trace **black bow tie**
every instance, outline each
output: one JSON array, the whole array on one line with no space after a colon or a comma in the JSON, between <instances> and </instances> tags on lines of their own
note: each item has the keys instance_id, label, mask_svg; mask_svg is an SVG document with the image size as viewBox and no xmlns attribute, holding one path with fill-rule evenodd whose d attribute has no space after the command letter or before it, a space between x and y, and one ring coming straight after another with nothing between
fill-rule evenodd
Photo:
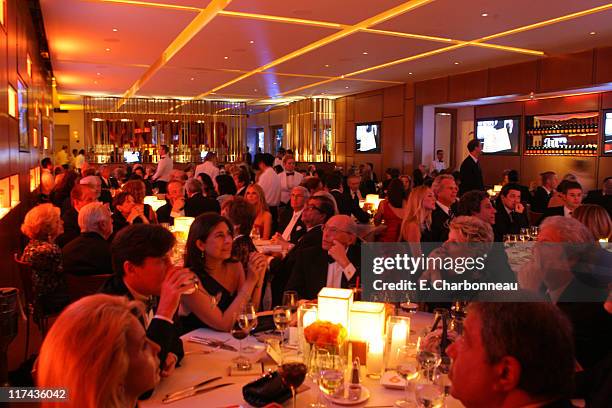
<instances>
[{"instance_id":1,"label":"black bow tie","mask_svg":"<svg viewBox=\"0 0 612 408\"><path fill-rule=\"evenodd\" d=\"M294 174L294 172L286 172L286 176L293 176Z\"/></svg>"}]
</instances>

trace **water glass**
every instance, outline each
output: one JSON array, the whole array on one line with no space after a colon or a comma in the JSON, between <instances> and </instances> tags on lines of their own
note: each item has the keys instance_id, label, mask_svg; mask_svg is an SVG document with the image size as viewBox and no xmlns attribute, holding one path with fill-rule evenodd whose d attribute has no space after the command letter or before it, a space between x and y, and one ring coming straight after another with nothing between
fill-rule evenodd
<instances>
[{"instance_id":1,"label":"water glass","mask_svg":"<svg viewBox=\"0 0 612 408\"><path fill-rule=\"evenodd\" d=\"M444 385L442 383L438 374L436 374L432 377L425 371L423 370L418 372L417 377L414 382L415 396L416 398L417 406L421 408L443 408L445 403Z\"/></svg>"}]
</instances>

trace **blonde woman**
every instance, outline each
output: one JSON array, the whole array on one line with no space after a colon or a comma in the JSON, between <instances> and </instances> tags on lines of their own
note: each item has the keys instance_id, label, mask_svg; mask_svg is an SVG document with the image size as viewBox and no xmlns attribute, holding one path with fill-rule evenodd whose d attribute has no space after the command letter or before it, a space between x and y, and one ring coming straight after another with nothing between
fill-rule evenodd
<instances>
[{"instance_id":1,"label":"blonde woman","mask_svg":"<svg viewBox=\"0 0 612 408\"><path fill-rule=\"evenodd\" d=\"M589 231L593 234L595 241L602 239L608 239L608 241L612 240L612 221L607 211L602 206L591 204L583 204L575 209L572 213L572 216L586 226Z\"/></svg>"},{"instance_id":2,"label":"blonde woman","mask_svg":"<svg viewBox=\"0 0 612 408\"><path fill-rule=\"evenodd\" d=\"M67 302L65 283L63 278L62 255L61 249L54 243L55 239L64 232L63 223L60 217L60 209L48 203L39 205L33 208L26 214L21 230L30 240L23 252L21 261L31 264L33 289L35 297L35 307L44 312L50 313L59 311Z\"/></svg>"},{"instance_id":3,"label":"blonde woman","mask_svg":"<svg viewBox=\"0 0 612 408\"><path fill-rule=\"evenodd\" d=\"M268 209L265 199L265 195L263 190L258 184L251 184L247 189L245 195L245 200L256 207L256 217L253 226L258 232L261 239L268 240L271 238L272 228L272 216Z\"/></svg>"},{"instance_id":4,"label":"blonde woman","mask_svg":"<svg viewBox=\"0 0 612 408\"><path fill-rule=\"evenodd\" d=\"M431 229L431 216L432 212L435 208L435 197L433 191L428 187L423 185L413 189L408 198L405 210L405 217L401 227L401 238L410 244L413 256L419 256L423 254L421 247L420 242L432 242Z\"/></svg>"},{"instance_id":5,"label":"blonde woman","mask_svg":"<svg viewBox=\"0 0 612 408\"><path fill-rule=\"evenodd\" d=\"M46 337L42 345L35 374L37 387L59 387L69 390L69 402L42 403L42 407L114 408L135 407L139 396L155 387L160 379L160 363L157 356L160 348L157 344L147 338L143 326L138 319L142 312L142 303L135 301L130 301L125 297L99 294L85 297L67 307L60 315Z\"/></svg>"},{"instance_id":6,"label":"blonde woman","mask_svg":"<svg viewBox=\"0 0 612 408\"><path fill-rule=\"evenodd\" d=\"M147 218L150 223L157 224L157 216L155 212L151 206L147 204L144 204L144 200L146 193L146 188L145 183L141 180L131 180L123 184L122 191L127 192L131 195L134 201L136 208Z\"/></svg>"}]
</instances>

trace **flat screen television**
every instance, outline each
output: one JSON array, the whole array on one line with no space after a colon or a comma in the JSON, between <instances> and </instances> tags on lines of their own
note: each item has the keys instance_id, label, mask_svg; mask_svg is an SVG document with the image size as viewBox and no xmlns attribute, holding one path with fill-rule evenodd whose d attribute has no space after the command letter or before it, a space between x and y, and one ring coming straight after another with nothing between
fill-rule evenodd
<instances>
[{"instance_id":1,"label":"flat screen television","mask_svg":"<svg viewBox=\"0 0 612 408\"><path fill-rule=\"evenodd\" d=\"M129 151L125 151L124 154L124 161L127 163L135 163L140 162L140 152L138 151L133 152Z\"/></svg>"},{"instance_id":2,"label":"flat screen television","mask_svg":"<svg viewBox=\"0 0 612 408\"><path fill-rule=\"evenodd\" d=\"M356 124L355 135L355 153L381 153L381 122L370 122L368 123L360 123Z\"/></svg>"},{"instance_id":3,"label":"flat screen television","mask_svg":"<svg viewBox=\"0 0 612 408\"><path fill-rule=\"evenodd\" d=\"M500 117L496 118L480 119L476 121L476 138L481 141L482 145L483 153L488 154L500 154L507 155L518 154L519 150L520 117Z\"/></svg>"},{"instance_id":4,"label":"flat screen television","mask_svg":"<svg viewBox=\"0 0 612 408\"><path fill-rule=\"evenodd\" d=\"M603 112L603 123L604 125L602 135L603 133L604 143L603 150L604 154L608 155L612 155L612 110L607 110Z\"/></svg>"}]
</instances>

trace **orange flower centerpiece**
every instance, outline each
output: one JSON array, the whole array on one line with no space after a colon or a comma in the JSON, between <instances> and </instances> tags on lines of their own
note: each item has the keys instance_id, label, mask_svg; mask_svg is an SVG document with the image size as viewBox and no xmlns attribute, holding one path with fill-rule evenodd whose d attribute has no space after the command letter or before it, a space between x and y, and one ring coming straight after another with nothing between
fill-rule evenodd
<instances>
[{"instance_id":1,"label":"orange flower centerpiece","mask_svg":"<svg viewBox=\"0 0 612 408\"><path fill-rule=\"evenodd\" d=\"M346 357L347 348L345 346L349 331L340 324L336 324L328 321L316 321L305 328L304 329L304 337L310 348L308 352L309 355L306 361L311 360L316 354L316 349L323 349L333 355L338 355ZM312 361L310 361L309 367L313 367Z\"/></svg>"}]
</instances>

